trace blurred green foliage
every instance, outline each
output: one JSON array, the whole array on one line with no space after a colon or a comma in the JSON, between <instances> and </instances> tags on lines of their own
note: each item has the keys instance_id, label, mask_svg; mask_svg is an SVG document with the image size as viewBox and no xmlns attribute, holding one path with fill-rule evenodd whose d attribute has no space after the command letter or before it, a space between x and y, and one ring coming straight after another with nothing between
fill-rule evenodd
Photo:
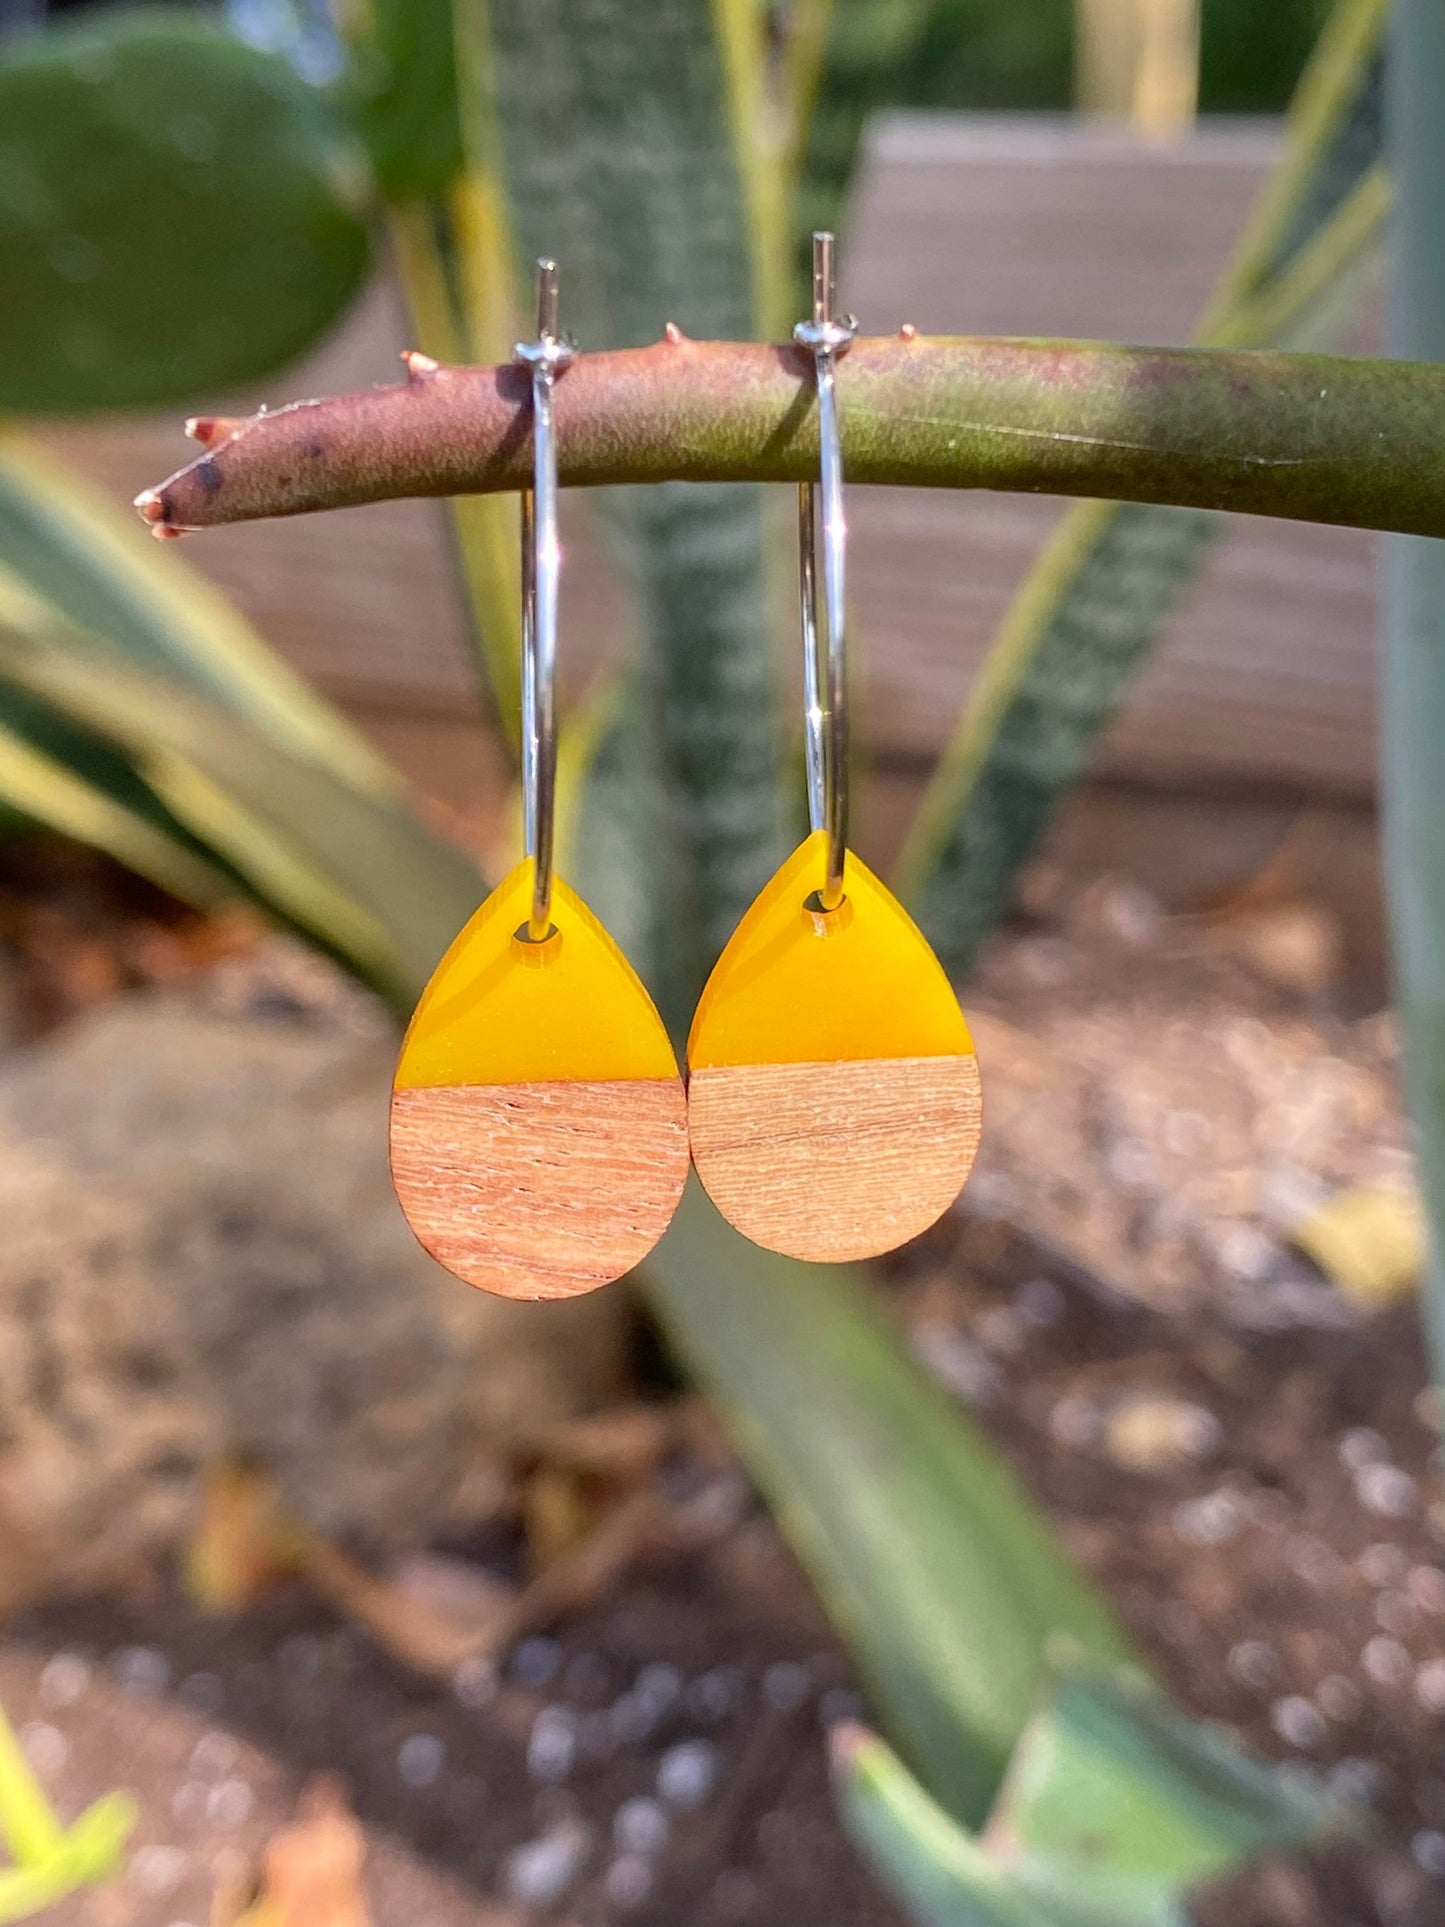
<instances>
[{"instance_id":1,"label":"blurred green foliage","mask_svg":"<svg viewBox=\"0 0 1445 1927\"><path fill-rule=\"evenodd\" d=\"M104 1794L67 1829L56 1814L6 1716L0 1708L0 1836L10 1864L0 1864L0 1924L24 1921L43 1914L77 1890L103 1882L117 1871L138 1816L134 1800L125 1793Z\"/></svg>"},{"instance_id":2,"label":"blurred green foliage","mask_svg":"<svg viewBox=\"0 0 1445 1927\"><path fill-rule=\"evenodd\" d=\"M1323 1809L1312 1790L1243 1758L1216 1732L1184 1721L1137 1676L1078 1665L1077 1658L1049 1666L994 1808L978 1831L960 1825L924 1789L885 1744L860 1726L837 1728L831 1738L835 1780L850 1829L919 1921L930 1927L1186 1927L1180 1895L1243 1857L1306 1840L1320 1828Z\"/></svg>"},{"instance_id":3,"label":"blurred green foliage","mask_svg":"<svg viewBox=\"0 0 1445 1927\"><path fill-rule=\"evenodd\" d=\"M942 0L923 23L910 58L891 82L885 105L989 111L1065 110L1073 101L1075 0ZM1202 0L1200 107L1205 114L1254 114L1282 111L1330 9L1326 0Z\"/></svg>"},{"instance_id":4,"label":"blurred green foliage","mask_svg":"<svg viewBox=\"0 0 1445 1927\"><path fill-rule=\"evenodd\" d=\"M367 271L371 178L365 149L330 92L307 85L283 59L243 45L218 24L171 10L87 19L57 35L18 35L0 48L0 249L5 293L0 305L0 410L61 411L144 405L256 377L293 358L330 324Z\"/></svg>"}]
</instances>

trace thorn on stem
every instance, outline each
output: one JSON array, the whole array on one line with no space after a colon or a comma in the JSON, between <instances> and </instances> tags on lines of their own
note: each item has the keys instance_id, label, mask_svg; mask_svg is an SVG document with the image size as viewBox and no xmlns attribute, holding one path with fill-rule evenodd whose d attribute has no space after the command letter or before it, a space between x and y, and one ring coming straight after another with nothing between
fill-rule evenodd
<instances>
[{"instance_id":1,"label":"thorn on stem","mask_svg":"<svg viewBox=\"0 0 1445 1927\"><path fill-rule=\"evenodd\" d=\"M917 337L918 331L915 325L911 323L904 323L900 328L899 333L901 340L912 341Z\"/></svg>"},{"instance_id":2,"label":"thorn on stem","mask_svg":"<svg viewBox=\"0 0 1445 1927\"><path fill-rule=\"evenodd\" d=\"M401 358L406 367L409 380L417 380L436 373L439 367L437 360L417 350L409 349L402 352Z\"/></svg>"},{"instance_id":3,"label":"thorn on stem","mask_svg":"<svg viewBox=\"0 0 1445 1927\"><path fill-rule=\"evenodd\" d=\"M678 345L683 343L688 339L677 323L669 321L665 326L664 335L666 341L672 345Z\"/></svg>"}]
</instances>

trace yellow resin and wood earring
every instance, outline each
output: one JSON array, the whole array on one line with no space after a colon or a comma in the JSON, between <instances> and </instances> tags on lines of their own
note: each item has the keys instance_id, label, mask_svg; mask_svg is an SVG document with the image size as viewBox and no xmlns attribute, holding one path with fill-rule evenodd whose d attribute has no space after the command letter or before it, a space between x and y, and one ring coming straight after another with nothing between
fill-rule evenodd
<instances>
[{"instance_id":1,"label":"yellow resin and wood earring","mask_svg":"<svg viewBox=\"0 0 1445 1927\"><path fill-rule=\"evenodd\" d=\"M672 1047L646 988L588 907L552 872L556 759L553 694L560 553L551 390L572 352L556 335L556 264L538 264L538 342L518 346L517 355L531 369L535 476L522 505L524 859L486 900L445 954L412 1016L395 1074L390 1123L391 1167L398 1199L420 1243L449 1270L473 1285L516 1299L560 1298L588 1291L624 1275L651 1250L673 1217L689 1166L685 1098Z\"/></svg>"},{"instance_id":2,"label":"yellow resin and wood earring","mask_svg":"<svg viewBox=\"0 0 1445 1927\"><path fill-rule=\"evenodd\" d=\"M945 974L920 931L883 884L848 849L843 470L833 377L855 325L833 317L832 236L814 235L813 320L798 325L794 339L814 355L818 407L827 661L825 693L818 642L814 483L803 484L799 497L800 595L805 664L807 771L811 833L766 886L725 948L699 1001L688 1044L690 1137L694 1166L715 1204L737 1229L764 1247L801 1259L837 1261L878 1255L925 1230L955 1200L975 1159L981 1114L978 1067L966 1021Z\"/></svg>"}]
</instances>

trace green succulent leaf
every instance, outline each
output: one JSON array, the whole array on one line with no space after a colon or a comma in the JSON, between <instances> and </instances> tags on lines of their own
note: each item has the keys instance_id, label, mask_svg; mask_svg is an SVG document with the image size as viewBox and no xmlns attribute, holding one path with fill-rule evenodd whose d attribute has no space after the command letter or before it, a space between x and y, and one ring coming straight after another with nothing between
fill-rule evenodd
<instances>
[{"instance_id":1,"label":"green succulent leaf","mask_svg":"<svg viewBox=\"0 0 1445 1927\"><path fill-rule=\"evenodd\" d=\"M0 571L77 627L107 636L141 669L163 673L248 722L275 745L315 760L358 789L389 797L400 792L399 778L363 736L273 653L235 607L204 576L149 539L131 514L30 438L0 428Z\"/></svg>"},{"instance_id":2,"label":"green succulent leaf","mask_svg":"<svg viewBox=\"0 0 1445 1927\"><path fill-rule=\"evenodd\" d=\"M1385 859L1405 1085L1418 1136L1420 1180L1430 1221L1433 1255L1424 1295L1436 1386L1445 1385L1445 970L1445 815L1440 806L1440 732L1445 723L1445 540L1394 538L1387 553L1380 759ZM1445 20L1431 0L1399 0L1395 15L1389 90L1390 147L1400 186L1395 324L1400 353L1419 359L1445 359L1445 251L1441 245L1442 194L1445 190Z\"/></svg>"},{"instance_id":3,"label":"green succulent leaf","mask_svg":"<svg viewBox=\"0 0 1445 1927\"><path fill-rule=\"evenodd\" d=\"M42 1914L77 1890L100 1882L118 1872L123 1851L139 1820L139 1808L129 1795L114 1792L104 1796L85 1811L48 1854L13 1868L0 1869L0 1923L18 1922Z\"/></svg>"},{"instance_id":4,"label":"green succulent leaf","mask_svg":"<svg viewBox=\"0 0 1445 1927\"><path fill-rule=\"evenodd\" d=\"M54 1811L5 1714L0 1709L0 1837L15 1865L0 1869L0 1922L15 1922L40 1913L80 1887L94 1883L115 1870L126 1841L138 1819L135 1803L127 1794L113 1793L101 1797L67 1831Z\"/></svg>"},{"instance_id":5,"label":"green succulent leaf","mask_svg":"<svg viewBox=\"0 0 1445 1927\"><path fill-rule=\"evenodd\" d=\"M112 643L70 627L46 610L19 611L0 602L0 710L14 690L121 757L170 818L235 875L268 910L341 959L404 1009L414 1001L446 946L484 894L485 885L470 860L433 835L400 801L359 792L317 763L274 746L239 719L170 679L137 669Z\"/></svg>"},{"instance_id":6,"label":"green succulent leaf","mask_svg":"<svg viewBox=\"0 0 1445 1927\"><path fill-rule=\"evenodd\" d=\"M368 261L369 168L337 97L305 83L283 59L248 48L210 21L171 9L99 15L6 40L0 53L0 257L5 263L5 300L0 306L0 410L39 412L131 408L185 399L260 376L292 360L332 323L360 282Z\"/></svg>"},{"instance_id":7,"label":"green succulent leaf","mask_svg":"<svg viewBox=\"0 0 1445 1927\"><path fill-rule=\"evenodd\" d=\"M920 809L899 865L897 885L950 968L962 974L1007 907L1016 878L1041 838L1062 796L1085 773L1099 737L1116 712L1225 522L1199 510L1085 502L1066 515L1005 616L963 717ZM1390 196L1380 171L1379 66L1386 0L1341 0L1299 90L1285 155L1265 188L1199 332L1208 346L1318 348L1354 319L1380 257Z\"/></svg>"},{"instance_id":8,"label":"green succulent leaf","mask_svg":"<svg viewBox=\"0 0 1445 1927\"><path fill-rule=\"evenodd\" d=\"M799 1263L758 1250L726 1225L693 1180L671 1228L644 1268L655 1305L684 1357L719 1398L745 1458L850 1645L874 1702L933 1796L966 1825L983 1823L1037 1694L1049 1640L1063 1634L1100 1665L1125 1661L1129 1653L1106 1608L1071 1569L1012 1476L972 1424L923 1371L856 1271Z\"/></svg>"},{"instance_id":9,"label":"green succulent leaf","mask_svg":"<svg viewBox=\"0 0 1445 1927\"><path fill-rule=\"evenodd\" d=\"M818 229L834 230L840 224L869 116L876 108L896 103L908 90L908 78L929 31L944 22L957 27L957 8L947 0L797 0L791 12L787 110L793 136L791 162L791 240L796 300L802 300L811 283L811 234Z\"/></svg>"},{"instance_id":10,"label":"green succulent leaf","mask_svg":"<svg viewBox=\"0 0 1445 1927\"><path fill-rule=\"evenodd\" d=\"M354 51L351 83L358 105L359 122L383 194L393 199L441 194L452 182L463 164L457 95L454 27L451 0L370 0L364 41Z\"/></svg>"},{"instance_id":11,"label":"green succulent leaf","mask_svg":"<svg viewBox=\"0 0 1445 1927\"><path fill-rule=\"evenodd\" d=\"M833 1738L836 1783L849 1824L924 1927L1183 1927L1187 1891L1261 1851L1305 1843L1338 1818L1312 1787L1243 1753L1218 1731L1184 1717L1136 1676L1070 1667L1046 1679L1040 1702L1022 1733L1004 1785L984 1830L977 1835L957 1825L880 1740L856 1727L840 1729Z\"/></svg>"},{"instance_id":12,"label":"green succulent leaf","mask_svg":"<svg viewBox=\"0 0 1445 1927\"><path fill-rule=\"evenodd\" d=\"M755 101L745 84L742 46L755 13L746 0L681 0L662 9L643 0L540 0L522 8L466 0L462 8L463 123L473 164L502 185L508 226L525 258L551 254L563 264L562 311L564 327L589 348L651 341L668 319L690 335L745 339L760 312L762 271L751 219L757 200ZM664 487L613 496L603 514L634 589L642 634L643 689L659 733L657 770L687 889L665 933L678 959L637 959L650 978L668 977L697 991L708 965L782 854L781 741L775 729L775 664L763 570L764 520L757 490Z\"/></svg>"},{"instance_id":13,"label":"green succulent leaf","mask_svg":"<svg viewBox=\"0 0 1445 1927\"><path fill-rule=\"evenodd\" d=\"M214 909L236 892L229 878L201 855L154 804L154 800L121 759L106 755L104 744L84 742L76 731L64 730L66 755L49 753L29 738L12 713L24 699L11 690L0 708L0 740L0 800L23 822L38 824L101 851L178 898L199 908ZM108 782L99 780L94 765L103 758L112 765ZM121 790L139 792L130 804L119 800ZM87 763L93 772L88 778L79 772Z\"/></svg>"}]
</instances>

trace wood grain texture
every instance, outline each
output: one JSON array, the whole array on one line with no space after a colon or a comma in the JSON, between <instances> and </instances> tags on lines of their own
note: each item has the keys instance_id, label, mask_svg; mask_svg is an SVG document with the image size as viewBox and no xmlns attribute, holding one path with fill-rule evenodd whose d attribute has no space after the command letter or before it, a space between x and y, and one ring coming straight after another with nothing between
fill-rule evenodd
<instances>
[{"instance_id":1,"label":"wood grain texture","mask_svg":"<svg viewBox=\"0 0 1445 1927\"><path fill-rule=\"evenodd\" d=\"M404 1087L393 1091L390 1134L392 1178L411 1229L433 1257L464 1281L499 1295L522 1299L556 1299L587 1292L622 1276L645 1257L671 1222L688 1169L686 1102L679 1078Z\"/></svg>"},{"instance_id":2,"label":"wood grain texture","mask_svg":"<svg viewBox=\"0 0 1445 1927\"><path fill-rule=\"evenodd\" d=\"M766 1248L809 1261L852 1261L889 1251L927 1229L958 1196L974 1160L982 1121L977 1059L970 1055L722 1067L693 1070L687 1092L693 1164L718 1209L739 1231Z\"/></svg>"}]
</instances>

